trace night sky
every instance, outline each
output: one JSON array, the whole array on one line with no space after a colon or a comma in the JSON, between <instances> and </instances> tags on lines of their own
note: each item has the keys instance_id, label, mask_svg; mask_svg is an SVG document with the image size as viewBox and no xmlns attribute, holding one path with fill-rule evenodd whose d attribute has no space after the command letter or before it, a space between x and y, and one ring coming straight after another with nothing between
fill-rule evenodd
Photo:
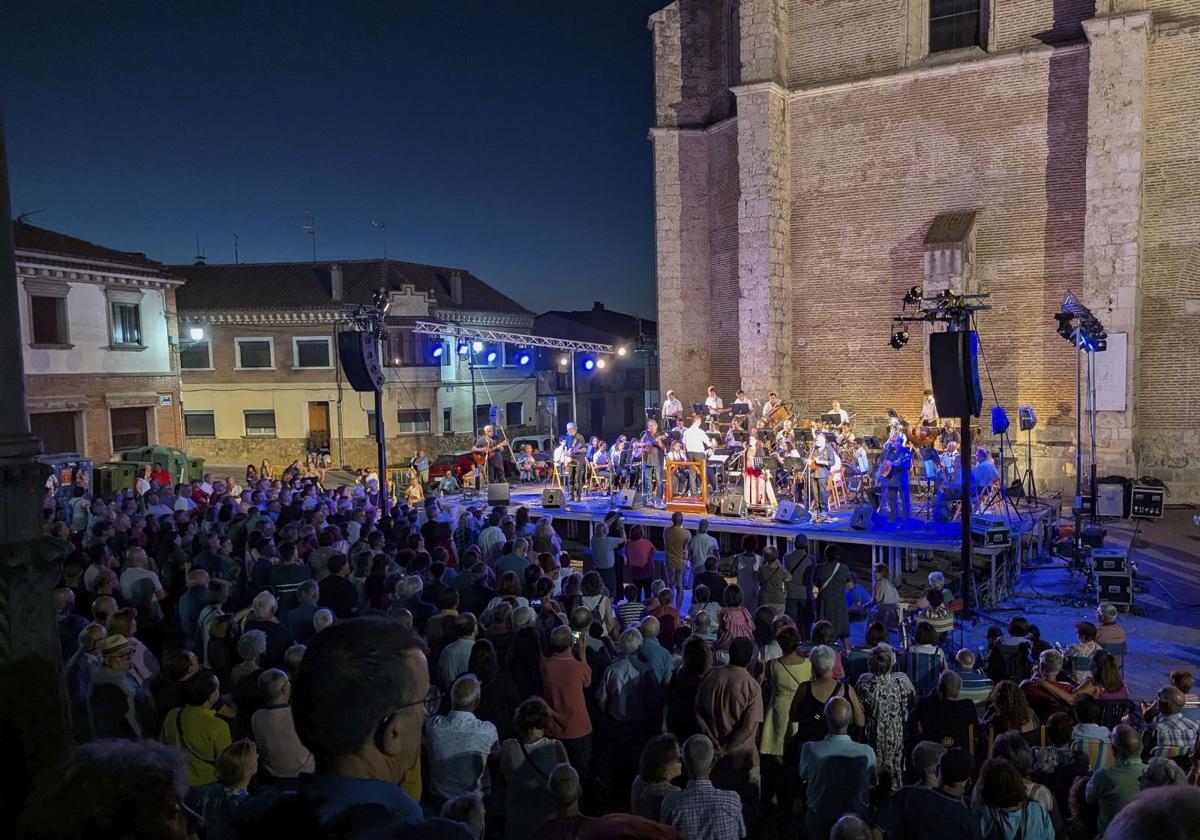
<instances>
[{"instance_id":1,"label":"night sky","mask_svg":"<svg viewBox=\"0 0 1200 840\"><path fill-rule=\"evenodd\" d=\"M667 0L571 0L567 2L253 2L9 3L0 58L14 214L41 209L29 222L166 262L192 262L199 242L210 263L233 262L233 234L239 234L241 261L304 260L312 257L300 212L315 213L319 259L375 258L386 248L392 258L468 268L533 310L589 307L592 300L652 316L654 304L652 159L647 134L653 118L653 75L647 16ZM386 223L383 236L370 221Z\"/></svg>"}]
</instances>

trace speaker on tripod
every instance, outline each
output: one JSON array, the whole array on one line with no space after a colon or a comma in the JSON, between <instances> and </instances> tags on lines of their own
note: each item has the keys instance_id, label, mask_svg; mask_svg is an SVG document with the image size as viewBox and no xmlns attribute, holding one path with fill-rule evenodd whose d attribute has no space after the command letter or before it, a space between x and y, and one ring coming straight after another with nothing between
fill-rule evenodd
<instances>
[{"instance_id":1,"label":"speaker on tripod","mask_svg":"<svg viewBox=\"0 0 1200 840\"><path fill-rule=\"evenodd\" d=\"M1018 408L1019 418L1019 429L1027 434L1027 464L1020 481L1022 494L1029 505L1037 504L1038 498L1032 463L1032 449L1031 438L1032 430L1037 426L1037 418L1035 410L1030 406L1022 406Z\"/></svg>"}]
</instances>

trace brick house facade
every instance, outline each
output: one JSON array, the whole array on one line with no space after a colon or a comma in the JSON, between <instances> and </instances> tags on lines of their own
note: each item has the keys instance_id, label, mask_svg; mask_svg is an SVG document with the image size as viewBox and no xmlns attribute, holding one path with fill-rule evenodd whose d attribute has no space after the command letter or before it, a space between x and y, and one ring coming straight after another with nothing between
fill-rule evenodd
<instances>
[{"instance_id":1,"label":"brick house facade","mask_svg":"<svg viewBox=\"0 0 1200 840\"><path fill-rule=\"evenodd\" d=\"M110 460L118 450L156 444L180 447L183 441L174 310L176 290L183 282L144 255L114 250L18 221L13 225L20 301L19 316L31 429L46 453L78 452L100 463Z\"/></svg>"},{"instance_id":2,"label":"brick house facade","mask_svg":"<svg viewBox=\"0 0 1200 840\"><path fill-rule=\"evenodd\" d=\"M1041 421L1034 433L1034 465L1041 487L1074 488L1075 366L1071 346L1056 335L1053 314L1069 289L1098 314L1113 337L1108 354L1099 354L1098 473L1160 477L1171 489L1173 502L1200 500L1200 374L1199 181L1193 176L1200 159L1200 4L1178 0L1025 0L977 4L975 17L947 42L943 2L885 0L678 0L652 16L657 122L650 132L654 161L661 382L690 403L712 382L726 398L740 385L758 400L772 388L810 418L838 398L868 430L881 424L889 407L915 418L929 380L926 337L918 328L903 352L888 348L892 317L909 287L989 292L993 309L978 321L983 350L984 442L990 405L1034 407ZM951 218L966 219L955 242L940 241L934 230Z\"/></svg>"}]
</instances>

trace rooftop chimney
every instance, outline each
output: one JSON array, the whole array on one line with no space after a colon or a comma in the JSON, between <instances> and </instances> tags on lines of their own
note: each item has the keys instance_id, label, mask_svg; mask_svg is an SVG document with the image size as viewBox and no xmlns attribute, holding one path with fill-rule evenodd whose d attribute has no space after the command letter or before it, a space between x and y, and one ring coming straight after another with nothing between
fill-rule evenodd
<instances>
[{"instance_id":1,"label":"rooftop chimney","mask_svg":"<svg viewBox=\"0 0 1200 840\"><path fill-rule=\"evenodd\" d=\"M597 301L593 301L593 312L600 312L605 310L604 303Z\"/></svg>"},{"instance_id":2,"label":"rooftop chimney","mask_svg":"<svg viewBox=\"0 0 1200 840\"><path fill-rule=\"evenodd\" d=\"M450 297L455 304L463 304L462 289L462 279L461 274L457 272L453 272L450 276Z\"/></svg>"},{"instance_id":3,"label":"rooftop chimney","mask_svg":"<svg viewBox=\"0 0 1200 840\"><path fill-rule=\"evenodd\" d=\"M342 269L339 264L334 263L330 267L330 289L331 299L335 302L342 302L344 294Z\"/></svg>"}]
</instances>

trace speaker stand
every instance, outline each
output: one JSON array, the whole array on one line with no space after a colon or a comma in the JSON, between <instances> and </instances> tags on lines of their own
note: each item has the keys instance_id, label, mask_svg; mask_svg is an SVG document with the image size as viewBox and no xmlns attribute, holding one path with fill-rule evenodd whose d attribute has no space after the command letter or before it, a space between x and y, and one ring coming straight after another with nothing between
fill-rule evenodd
<instances>
[{"instance_id":1,"label":"speaker stand","mask_svg":"<svg viewBox=\"0 0 1200 840\"><path fill-rule=\"evenodd\" d=\"M1032 429L1026 430L1027 440L1027 462L1026 467L1021 479L1022 491L1029 506L1037 505L1038 501L1037 489L1032 465L1031 442Z\"/></svg>"}]
</instances>

